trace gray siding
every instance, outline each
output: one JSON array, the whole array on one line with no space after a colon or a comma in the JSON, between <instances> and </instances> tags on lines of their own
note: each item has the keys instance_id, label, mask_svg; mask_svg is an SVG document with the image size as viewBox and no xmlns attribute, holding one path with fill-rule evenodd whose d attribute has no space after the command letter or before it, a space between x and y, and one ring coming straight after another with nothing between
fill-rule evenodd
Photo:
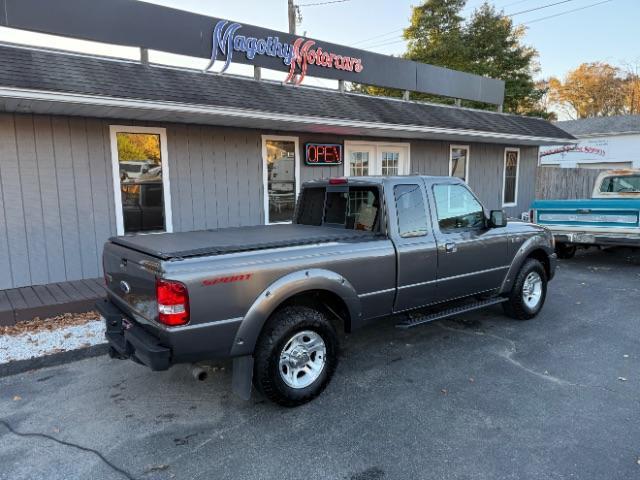
<instances>
[{"instance_id":1,"label":"gray siding","mask_svg":"<svg viewBox=\"0 0 640 480\"><path fill-rule=\"evenodd\" d=\"M100 256L103 244L111 236L116 234L109 129L110 124L140 125L140 122L40 115L0 114L0 289L98 277L102 274ZM260 132L249 130L217 128L207 126L171 124L159 126L167 128L167 143L174 231L183 231L255 224L264 222Z\"/></svg>"},{"instance_id":2,"label":"gray siding","mask_svg":"<svg viewBox=\"0 0 640 480\"><path fill-rule=\"evenodd\" d=\"M100 256L103 243L111 236L116 234L109 129L110 124L161 126L166 128L172 215L174 232L256 224L263 222L262 146L261 131L180 124L159 124L74 117L19 114L0 114L0 289L97 277L102 274ZM501 208L504 145L470 144L470 185L489 208ZM449 141L412 141L411 146L411 172L446 176L449 162ZM527 209L534 197L537 147L521 147L520 181L517 207L507 209L509 214L516 215ZM343 167L312 167L301 164L301 181L343 175ZM344 142L347 138L325 135L299 134L300 149L307 142Z\"/></svg>"}]
</instances>

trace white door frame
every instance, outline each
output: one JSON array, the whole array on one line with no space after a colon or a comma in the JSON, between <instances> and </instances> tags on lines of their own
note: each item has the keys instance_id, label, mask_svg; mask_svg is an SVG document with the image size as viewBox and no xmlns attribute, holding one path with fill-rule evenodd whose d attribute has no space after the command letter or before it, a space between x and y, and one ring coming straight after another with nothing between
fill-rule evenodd
<instances>
[{"instance_id":1,"label":"white door frame","mask_svg":"<svg viewBox=\"0 0 640 480\"><path fill-rule=\"evenodd\" d=\"M113 183L115 207L116 229L118 235L124 235L124 225L121 188L120 179L120 169L118 156L117 133L140 133L155 134L160 136L160 147L163 189L163 195L165 226L165 232L173 232L171 202L171 197L169 171L166 128L119 125L110 125L110 139ZM138 234L145 234L145 232L139 232Z\"/></svg>"},{"instance_id":2,"label":"white door frame","mask_svg":"<svg viewBox=\"0 0 640 480\"><path fill-rule=\"evenodd\" d=\"M467 152L465 164L465 182L468 186L469 182L469 175L470 153L470 145L460 145L450 144L449 153L449 161L448 176L452 176L452 153L453 149L463 149Z\"/></svg>"},{"instance_id":3,"label":"white door frame","mask_svg":"<svg viewBox=\"0 0 640 480\"><path fill-rule=\"evenodd\" d=\"M521 153L520 148L514 147L508 147L504 149L503 170L502 198L502 207L513 207L517 206L518 198L519 174L519 169L521 161ZM517 152L516 179L515 185L515 189L514 202L504 203L505 201L504 197L506 184L506 170L507 152Z\"/></svg>"},{"instance_id":4,"label":"white door frame","mask_svg":"<svg viewBox=\"0 0 640 480\"><path fill-rule=\"evenodd\" d=\"M344 149L343 172L345 177L350 176L350 151L358 150L358 147L372 149L374 154L372 159L370 159L370 175L380 175L382 170L381 152L386 148L391 151L399 151L400 155L399 160L399 175L408 175L411 171L411 144L407 142L387 142L355 141L350 141L344 140Z\"/></svg>"},{"instance_id":5,"label":"white door frame","mask_svg":"<svg viewBox=\"0 0 640 480\"><path fill-rule=\"evenodd\" d=\"M267 151L266 144L268 140L283 141L290 141L294 142L294 165L295 187L294 198L297 202L297 198L300 188L300 160L299 137L295 136L267 135L262 135L262 159L263 181L263 198L264 220L264 224L287 223L292 223L290 222L269 222L269 208L268 185Z\"/></svg>"}]
</instances>

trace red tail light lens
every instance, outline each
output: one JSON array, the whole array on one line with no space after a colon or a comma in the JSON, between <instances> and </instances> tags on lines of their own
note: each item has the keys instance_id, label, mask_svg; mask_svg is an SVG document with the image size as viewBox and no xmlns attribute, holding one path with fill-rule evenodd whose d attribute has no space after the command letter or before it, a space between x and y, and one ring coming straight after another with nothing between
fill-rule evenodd
<instances>
[{"instance_id":1,"label":"red tail light lens","mask_svg":"<svg viewBox=\"0 0 640 480\"><path fill-rule=\"evenodd\" d=\"M156 295L158 307L159 321L164 324L170 326L186 325L189 321L189 301L187 289L184 284L174 281L160 279L156 279Z\"/></svg>"},{"instance_id":2,"label":"red tail light lens","mask_svg":"<svg viewBox=\"0 0 640 480\"><path fill-rule=\"evenodd\" d=\"M328 185L338 185L347 184L348 182L347 178L343 177L340 177L336 178L330 178L328 183L330 184Z\"/></svg>"}]
</instances>

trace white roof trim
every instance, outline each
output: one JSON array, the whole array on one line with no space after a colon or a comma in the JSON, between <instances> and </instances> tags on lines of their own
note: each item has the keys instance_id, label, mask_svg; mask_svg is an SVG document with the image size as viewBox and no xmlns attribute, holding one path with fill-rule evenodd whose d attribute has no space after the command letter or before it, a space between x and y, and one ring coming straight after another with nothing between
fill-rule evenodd
<instances>
[{"instance_id":1,"label":"white roof trim","mask_svg":"<svg viewBox=\"0 0 640 480\"><path fill-rule=\"evenodd\" d=\"M489 132L476 130L433 127L414 125L406 125L322 117L297 115L238 108L189 104L177 102L134 99L128 99L113 97L72 93L0 87L0 98L21 99L47 102L122 108L130 108L179 113L207 114L233 118L288 122L299 124L334 126L372 130L405 132L418 134L449 135L459 136L464 135L485 139L498 139L506 143L510 141L519 142L523 141L536 143L540 145L563 144L573 144L577 141L552 137L542 137Z\"/></svg>"}]
</instances>

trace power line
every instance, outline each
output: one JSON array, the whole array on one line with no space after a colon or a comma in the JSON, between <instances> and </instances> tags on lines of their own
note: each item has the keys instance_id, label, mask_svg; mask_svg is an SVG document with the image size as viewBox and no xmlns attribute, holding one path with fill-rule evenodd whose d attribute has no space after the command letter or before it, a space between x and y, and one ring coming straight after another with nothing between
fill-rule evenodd
<instances>
[{"instance_id":1,"label":"power line","mask_svg":"<svg viewBox=\"0 0 640 480\"><path fill-rule=\"evenodd\" d=\"M320 2L308 3L299 4L296 6L300 7L317 6L332 4L341 3L347 2L352 0L329 0L327 1Z\"/></svg>"},{"instance_id":2,"label":"power line","mask_svg":"<svg viewBox=\"0 0 640 480\"><path fill-rule=\"evenodd\" d=\"M398 28L400 29L395 29L391 31L371 37L352 43L351 45L356 45L364 43L368 43L371 40L377 39L383 37L402 31L405 28Z\"/></svg>"},{"instance_id":3,"label":"power line","mask_svg":"<svg viewBox=\"0 0 640 480\"><path fill-rule=\"evenodd\" d=\"M524 10L510 14L506 16L511 17L518 15L535 11L543 9L562 4L570 2L576 0L564 0L549 4L547 4L542 6Z\"/></svg>"},{"instance_id":4,"label":"power line","mask_svg":"<svg viewBox=\"0 0 640 480\"><path fill-rule=\"evenodd\" d=\"M543 17L528 21L522 24L525 25L553 18L571 13L604 4L612 2L614 0L606 0L599 2L595 3L585 6L562 12L556 14Z\"/></svg>"}]
</instances>

